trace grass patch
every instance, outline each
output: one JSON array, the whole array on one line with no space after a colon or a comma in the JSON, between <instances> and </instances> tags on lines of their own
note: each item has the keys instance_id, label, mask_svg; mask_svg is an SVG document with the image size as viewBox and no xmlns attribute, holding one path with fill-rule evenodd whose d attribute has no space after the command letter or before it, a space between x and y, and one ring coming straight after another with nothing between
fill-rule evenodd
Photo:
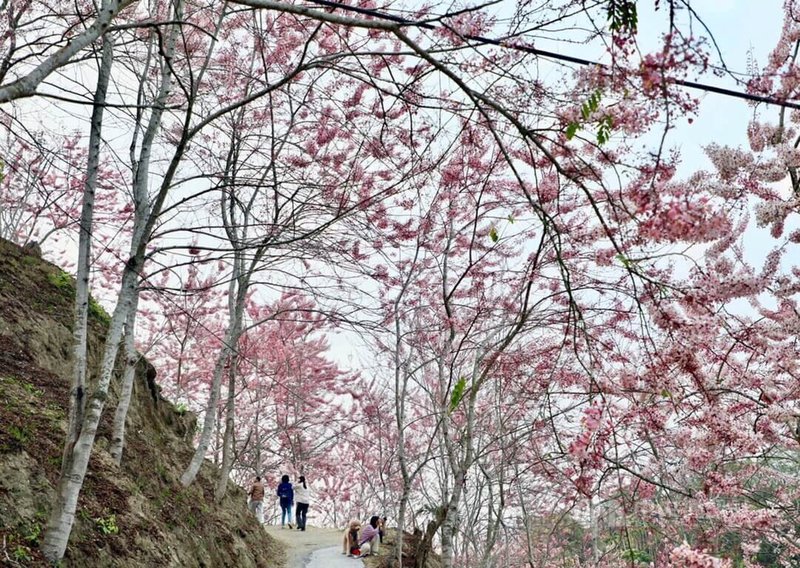
<instances>
[{"instance_id":1,"label":"grass patch","mask_svg":"<svg viewBox=\"0 0 800 568\"><path fill-rule=\"evenodd\" d=\"M47 278L49 282L65 295L74 299L76 288L74 278L68 273L62 270L58 270L53 272L48 273ZM108 313L93 297L89 296L88 303L88 315L106 326L110 324L111 317Z\"/></svg>"},{"instance_id":2,"label":"grass patch","mask_svg":"<svg viewBox=\"0 0 800 568\"><path fill-rule=\"evenodd\" d=\"M30 438L31 431L26 427L20 427L16 425L10 425L8 429L9 434L14 442L18 444L22 447L27 443Z\"/></svg>"},{"instance_id":3,"label":"grass patch","mask_svg":"<svg viewBox=\"0 0 800 568\"><path fill-rule=\"evenodd\" d=\"M19 562L30 562L32 559L31 551L28 547L21 545L17 545L12 552L11 557L14 561Z\"/></svg>"},{"instance_id":4,"label":"grass patch","mask_svg":"<svg viewBox=\"0 0 800 568\"><path fill-rule=\"evenodd\" d=\"M31 395L36 397L40 397L43 393L43 391L35 386L31 383L23 381L19 383L26 392Z\"/></svg>"},{"instance_id":5,"label":"grass patch","mask_svg":"<svg viewBox=\"0 0 800 568\"><path fill-rule=\"evenodd\" d=\"M62 270L58 270L53 272L48 273L47 278L50 283L57 288L62 291L69 294L74 294L75 288L74 280L70 274Z\"/></svg>"},{"instance_id":6,"label":"grass patch","mask_svg":"<svg viewBox=\"0 0 800 568\"><path fill-rule=\"evenodd\" d=\"M88 313L90 317L92 317L107 326L110 325L111 317L99 303L95 299L90 296L89 299L89 306Z\"/></svg>"},{"instance_id":7,"label":"grass patch","mask_svg":"<svg viewBox=\"0 0 800 568\"><path fill-rule=\"evenodd\" d=\"M35 522L26 529L23 533L23 540L24 540L31 545L38 546L41 534L43 530L41 525L37 522Z\"/></svg>"}]
</instances>

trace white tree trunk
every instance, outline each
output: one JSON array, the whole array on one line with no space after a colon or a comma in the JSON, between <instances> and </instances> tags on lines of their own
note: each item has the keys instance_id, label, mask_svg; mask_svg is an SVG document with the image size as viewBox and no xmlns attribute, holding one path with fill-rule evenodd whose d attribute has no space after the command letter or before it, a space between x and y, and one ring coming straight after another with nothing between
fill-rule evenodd
<instances>
[{"instance_id":1,"label":"white tree trunk","mask_svg":"<svg viewBox=\"0 0 800 568\"><path fill-rule=\"evenodd\" d=\"M209 397L204 415L203 426L196 450L189 464L181 477L182 486L188 486L194 481L206 456L215 428L222 381L225 367L232 359L241 334L242 322L246 292L248 287L246 278L238 279L237 266L235 262L229 294L231 300L229 304L230 320L221 350L215 365Z\"/></svg>"},{"instance_id":2,"label":"white tree trunk","mask_svg":"<svg viewBox=\"0 0 800 568\"><path fill-rule=\"evenodd\" d=\"M110 448L110 453L117 465L121 464L125 441L125 427L132 394L136 367L141 357L135 348L135 325L139 298L138 293L134 295L132 307L127 319L125 329L124 349L125 353L125 365L120 396L115 413L113 425L113 433Z\"/></svg>"},{"instance_id":3,"label":"white tree trunk","mask_svg":"<svg viewBox=\"0 0 800 568\"><path fill-rule=\"evenodd\" d=\"M85 405L89 292L89 276L93 219L95 196L99 166L102 124L106 97L113 59L113 41L110 35L104 41L91 121L86 180L84 184L83 199L79 231L78 258L76 277L76 293L74 310L73 339L73 369L68 408L68 422L67 435L62 456L61 475L69 468L69 456L77 440L83 420Z\"/></svg>"},{"instance_id":4,"label":"white tree trunk","mask_svg":"<svg viewBox=\"0 0 800 568\"><path fill-rule=\"evenodd\" d=\"M442 547L441 560L441 564L442 568L452 568L453 564L454 548L454 538L459 508L459 504L465 480L465 473L462 473L455 478L452 493L448 502L446 515L441 527L441 543Z\"/></svg>"},{"instance_id":5,"label":"white tree trunk","mask_svg":"<svg viewBox=\"0 0 800 568\"><path fill-rule=\"evenodd\" d=\"M133 306L141 271L144 265L145 250L158 215L168 192L177 163L186 143L180 144L154 202L147 200L148 169L152 141L160 125L160 117L171 83L171 65L165 62L162 68L161 84L141 150L139 163L135 165L134 188L135 214L131 242L131 256L125 264L117 302L107 334L98 384L88 402L77 441L67 457L58 483L56 501L50 515L41 548L45 558L55 565L63 558L71 531L78 499L84 480L99 423L108 394L124 325ZM179 26L172 26L167 43L165 58L170 59L174 50L174 39ZM174 9L179 15L182 6L179 1Z\"/></svg>"},{"instance_id":6,"label":"white tree trunk","mask_svg":"<svg viewBox=\"0 0 800 568\"><path fill-rule=\"evenodd\" d=\"M45 60L25 75L11 83L0 86L0 104L17 99L34 95L38 86L55 70L67 64L82 50L90 45L102 35L106 33L120 10L131 4L134 0L106 0L101 5L96 19L88 28L69 40L67 44Z\"/></svg>"},{"instance_id":7,"label":"white tree trunk","mask_svg":"<svg viewBox=\"0 0 800 568\"><path fill-rule=\"evenodd\" d=\"M41 549L46 559L55 564L63 558L73 523L79 494L84 480L97 429L107 397L124 324L133 304L139 270L142 263L142 255L137 258L131 258L124 271L118 303L113 313L105 344L102 366L98 384L89 399L79 437L68 459L68 468L60 478L57 490L56 501L50 516Z\"/></svg>"},{"instance_id":8,"label":"white tree trunk","mask_svg":"<svg viewBox=\"0 0 800 568\"><path fill-rule=\"evenodd\" d=\"M234 354L229 370L229 376L226 409L225 410L225 430L223 439L222 458L222 462L217 485L215 491L215 502L220 503L225 496L230 473L234 460L235 399L235 390L236 368L238 357Z\"/></svg>"}]
</instances>

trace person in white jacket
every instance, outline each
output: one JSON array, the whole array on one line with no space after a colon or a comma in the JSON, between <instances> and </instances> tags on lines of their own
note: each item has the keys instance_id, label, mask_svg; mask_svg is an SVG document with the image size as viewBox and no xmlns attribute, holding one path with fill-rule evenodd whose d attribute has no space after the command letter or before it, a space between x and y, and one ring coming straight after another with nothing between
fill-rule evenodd
<instances>
[{"instance_id":1,"label":"person in white jacket","mask_svg":"<svg viewBox=\"0 0 800 568\"><path fill-rule=\"evenodd\" d=\"M306 531L306 526L307 514L311 499L311 492L307 485L306 480L304 476L300 476L297 483L294 487L294 498L296 506L296 520L298 530Z\"/></svg>"}]
</instances>

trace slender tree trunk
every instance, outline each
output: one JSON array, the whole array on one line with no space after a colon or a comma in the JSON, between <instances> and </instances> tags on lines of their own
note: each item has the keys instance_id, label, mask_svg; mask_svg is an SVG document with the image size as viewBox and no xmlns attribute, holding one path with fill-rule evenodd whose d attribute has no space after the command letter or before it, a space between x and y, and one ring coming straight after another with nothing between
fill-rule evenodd
<instances>
[{"instance_id":1,"label":"slender tree trunk","mask_svg":"<svg viewBox=\"0 0 800 568\"><path fill-rule=\"evenodd\" d=\"M417 545L415 553L415 568L425 568L428 556L432 548L433 539L436 533L446 520L448 512L448 509L444 507L439 507L436 511L434 518L429 521L425 531Z\"/></svg>"},{"instance_id":2,"label":"slender tree trunk","mask_svg":"<svg viewBox=\"0 0 800 568\"><path fill-rule=\"evenodd\" d=\"M398 510L397 526L395 542L395 547L396 554L394 560L398 568L402 568L402 562L404 539L403 528L405 524L405 518L411 489L410 484L404 478L403 483L403 487Z\"/></svg>"},{"instance_id":3,"label":"slender tree trunk","mask_svg":"<svg viewBox=\"0 0 800 568\"><path fill-rule=\"evenodd\" d=\"M255 458L254 473L257 477L262 475L262 467L261 444L261 433L259 425L260 423L260 402L256 409L254 425L255 433Z\"/></svg>"},{"instance_id":4,"label":"slender tree trunk","mask_svg":"<svg viewBox=\"0 0 800 568\"><path fill-rule=\"evenodd\" d=\"M123 273L120 295L112 317L105 344L102 366L97 386L89 399L83 422L78 439L68 459L69 468L60 478L56 493L56 501L50 515L41 549L46 559L55 564L63 558L73 523L79 494L83 484L97 429L105 404L111 379L113 375L124 323L132 307L138 275L143 259L143 255L129 260Z\"/></svg>"},{"instance_id":5,"label":"slender tree trunk","mask_svg":"<svg viewBox=\"0 0 800 568\"><path fill-rule=\"evenodd\" d=\"M595 501L594 497L592 495L589 499L589 516L591 540L591 547L592 559L595 564L598 562L599 558L598 542L599 534L596 510Z\"/></svg>"},{"instance_id":6,"label":"slender tree trunk","mask_svg":"<svg viewBox=\"0 0 800 568\"><path fill-rule=\"evenodd\" d=\"M148 172L152 142L160 125L160 120L172 80L171 65L165 62L162 68L161 84L144 138L139 161L135 166L133 190L135 206L134 226L131 241L132 254L124 266L119 294L106 338L99 379L87 406L77 440L66 459L56 492L56 501L50 515L41 548L46 559L54 564L58 563L63 557L72 528L79 495L83 484L97 429L106 401L124 325L132 308L145 256L146 246L160 210L168 192L178 157L185 147L185 142L180 144L152 206L147 198ZM165 58L170 59L174 50L174 40L178 26L172 26L165 51ZM179 0L175 8L177 20L182 6Z\"/></svg>"},{"instance_id":7,"label":"slender tree trunk","mask_svg":"<svg viewBox=\"0 0 800 568\"><path fill-rule=\"evenodd\" d=\"M494 498L491 488L491 480L489 480L489 501L484 505L489 511L489 519L485 544L481 553L481 557L478 563L478 568L491 568L492 564L491 557L491 553L495 546L499 532L503 516L504 506L502 483L499 489L499 504L495 506Z\"/></svg>"},{"instance_id":8,"label":"slender tree trunk","mask_svg":"<svg viewBox=\"0 0 800 568\"><path fill-rule=\"evenodd\" d=\"M236 297L235 304L231 310L231 319L224 339L224 343L216 362L212 380L211 390L204 417L203 426L197 447L191 461L181 478L181 483L185 486L190 485L195 479L206 456L217 421L217 414L223 375L226 364L231 361L241 333L243 312L247 287L247 280L243 277L239 283L235 274L231 281L231 297Z\"/></svg>"},{"instance_id":9,"label":"slender tree trunk","mask_svg":"<svg viewBox=\"0 0 800 568\"><path fill-rule=\"evenodd\" d=\"M454 538L458 513L458 505L460 500L465 477L463 473L456 477L452 493L448 502L444 519L441 526L441 543L442 547L441 560L441 564L442 568L452 568L453 564L454 548Z\"/></svg>"},{"instance_id":10,"label":"slender tree trunk","mask_svg":"<svg viewBox=\"0 0 800 568\"><path fill-rule=\"evenodd\" d=\"M220 451L222 444L222 409L220 407L215 411L217 415L215 422L215 427L214 444L212 449L214 465L218 467L220 464Z\"/></svg>"},{"instance_id":11,"label":"slender tree trunk","mask_svg":"<svg viewBox=\"0 0 800 568\"><path fill-rule=\"evenodd\" d=\"M69 469L69 457L78 438L84 415L86 382L90 260L94 206L99 166L102 125L105 103L113 60L113 40L110 34L104 39L90 128L89 150L87 164L87 174L83 192L83 202L80 223L74 316L73 341L74 364L69 402L67 435L62 456L61 475Z\"/></svg>"},{"instance_id":12,"label":"slender tree trunk","mask_svg":"<svg viewBox=\"0 0 800 568\"><path fill-rule=\"evenodd\" d=\"M115 462L120 466L125 442L125 426L132 393L136 367L141 357L135 348L135 325L139 298L138 293L134 295L132 308L126 321L124 345L125 353L125 368L120 396L116 409L113 426L113 432L110 450L111 455Z\"/></svg>"},{"instance_id":13,"label":"slender tree trunk","mask_svg":"<svg viewBox=\"0 0 800 568\"><path fill-rule=\"evenodd\" d=\"M233 446L235 419L235 394L236 362L238 358L234 355L229 371L229 378L226 408L225 429L223 440L222 462L222 466L219 473L219 477L215 492L215 499L216 503L220 503L223 499L226 493L227 486L234 459L234 450Z\"/></svg>"}]
</instances>

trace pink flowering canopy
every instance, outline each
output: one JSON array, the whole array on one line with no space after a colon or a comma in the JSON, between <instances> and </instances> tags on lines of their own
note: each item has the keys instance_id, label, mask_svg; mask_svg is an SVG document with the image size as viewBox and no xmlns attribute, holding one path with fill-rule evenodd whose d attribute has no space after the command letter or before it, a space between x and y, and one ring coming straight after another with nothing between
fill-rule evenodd
<instances>
[{"instance_id":1,"label":"pink flowering canopy","mask_svg":"<svg viewBox=\"0 0 800 568\"><path fill-rule=\"evenodd\" d=\"M314 492L313 523L343 526L348 519L383 514L409 532L419 528L418 550L435 549L446 566L728 567L789 566L800 558L797 518L800 427L798 222L800 113L783 105L762 105L741 111L748 146L706 145L703 166L689 170L672 137L677 128L690 129L702 106L685 83L726 73L702 13L692 2L623 0L436 4L246 0L234 2L33 2L3 6L0 60L0 148L4 164L0 190L0 235L22 244L39 240L47 257L69 268L74 261L88 156L99 153L91 271L92 293L111 309L138 248L136 345L156 367L163 394L213 427L197 433L198 449L242 485L258 474L272 483L282 474L306 475ZM765 62L753 62L741 88L750 96L790 105L800 98L798 2L784 2L782 35ZM114 71L99 148L89 148L90 108L95 54L113 43ZM34 115L73 115L69 130ZM646 18L652 38L638 32ZM593 52L601 65L578 57ZM74 93L79 78L89 90Z\"/></svg>"}]
</instances>

